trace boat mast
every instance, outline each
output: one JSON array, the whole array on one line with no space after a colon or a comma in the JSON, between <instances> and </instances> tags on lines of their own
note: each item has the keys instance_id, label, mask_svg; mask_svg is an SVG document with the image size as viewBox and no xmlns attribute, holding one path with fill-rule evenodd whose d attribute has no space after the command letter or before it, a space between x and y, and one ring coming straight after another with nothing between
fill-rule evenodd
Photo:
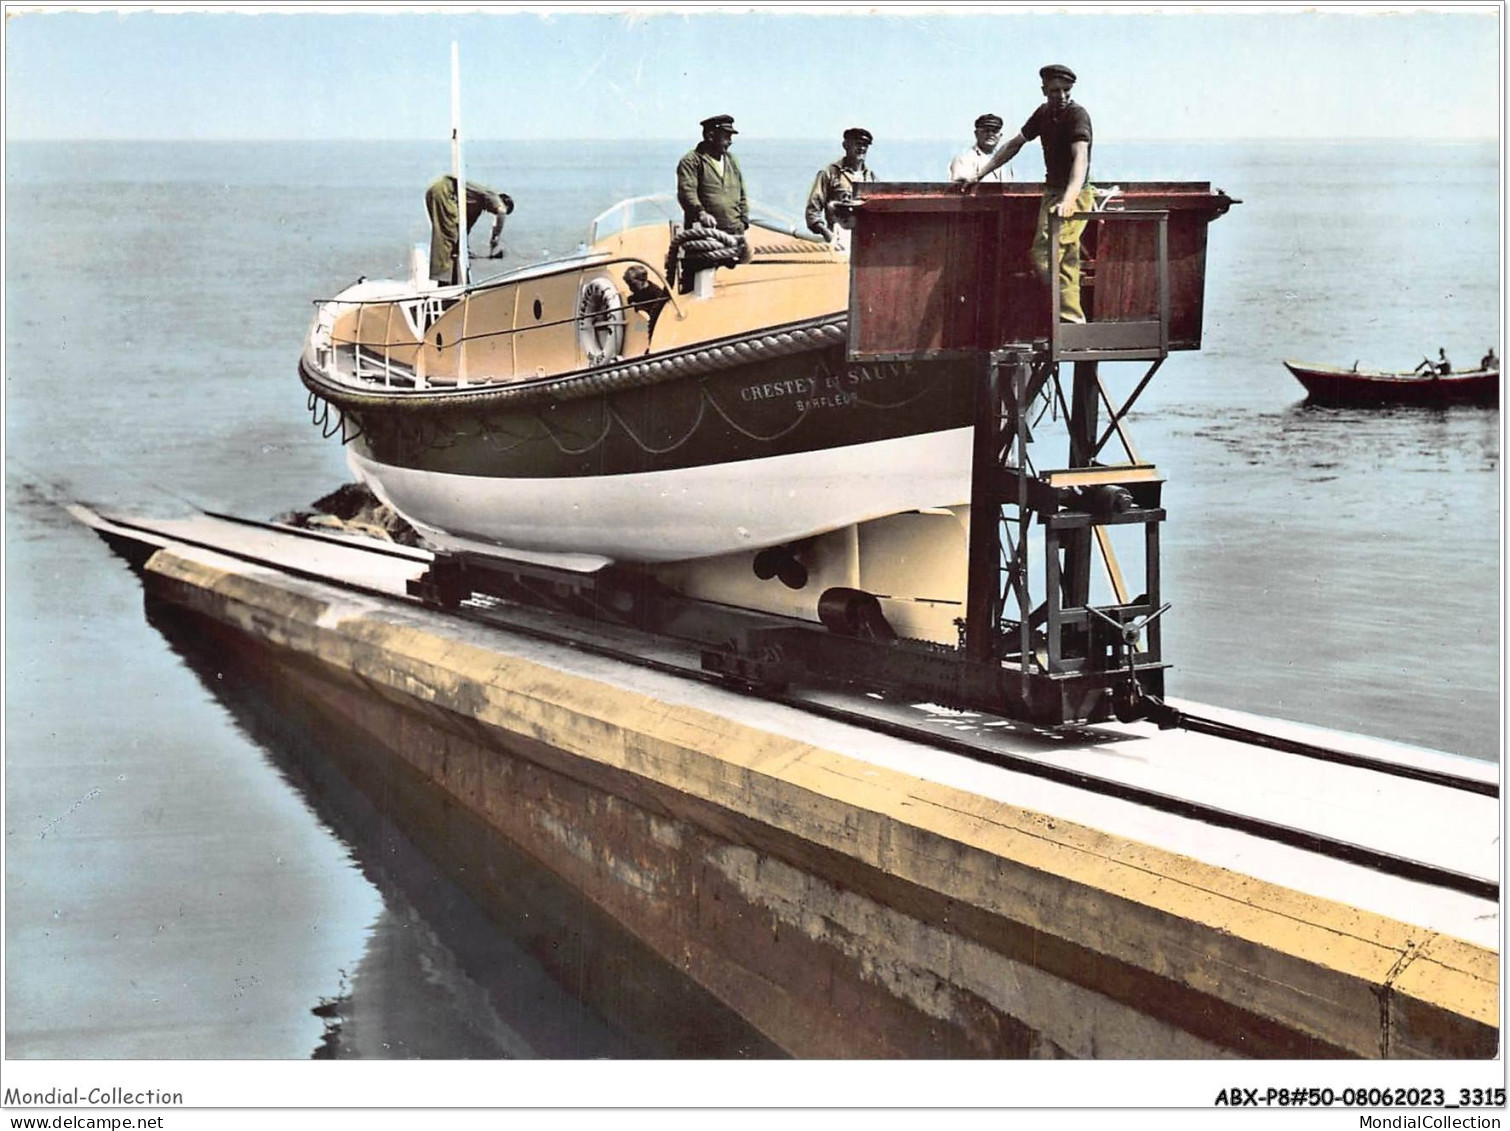
<instances>
[{"instance_id":1,"label":"boat mast","mask_svg":"<svg viewBox=\"0 0 1510 1131\"><path fill-rule=\"evenodd\" d=\"M469 240L466 184L461 142L460 117L459 47L457 41L453 41L451 47L452 88L451 93L452 125L451 139L453 174L456 182L458 239L456 245L456 279L463 288L469 284Z\"/></svg>"}]
</instances>

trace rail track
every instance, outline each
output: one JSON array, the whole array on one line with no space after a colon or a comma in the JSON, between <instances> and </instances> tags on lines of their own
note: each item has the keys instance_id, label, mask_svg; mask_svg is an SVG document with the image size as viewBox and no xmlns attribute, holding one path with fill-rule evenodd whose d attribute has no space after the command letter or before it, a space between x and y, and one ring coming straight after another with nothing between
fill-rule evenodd
<instances>
[{"instance_id":1,"label":"rail track","mask_svg":"<svg viewBox=\"0 0 1510 1131\"><path fill-rule=\"evenodd\" d=\"M1145 808L1234 831L1431 886L1497 902L1500 882L1272 819L1065 766L1047 752L1061 749L1066 733L1091 739L1128 730L1105 725L1060 729L1055 743L1043 729L1009 720L990 720L994 730L943 733L922 718L913 703L858 690L777 689L741 684L739 691L795 710ZM693 644L617 624L597 623L475 592L457 605L433 610L477 624L684 679L730 687L728 676L703 670L699 651ZM1225 740L1476 795L1499 798L1497 781L1315 744L1185 712L1174 712L1177 726ZM157 525L110 516L107 523L154 546L176 543L195 546L334 587L394 599L392 591L289 564L286 560L237 550L212 540L165 533ZM204 511L208 518L277 534L424 565L433 557L428 551ZM1002 735L1043 737L1044 757L1002 747Z\"/></svg>"}]
</instances>

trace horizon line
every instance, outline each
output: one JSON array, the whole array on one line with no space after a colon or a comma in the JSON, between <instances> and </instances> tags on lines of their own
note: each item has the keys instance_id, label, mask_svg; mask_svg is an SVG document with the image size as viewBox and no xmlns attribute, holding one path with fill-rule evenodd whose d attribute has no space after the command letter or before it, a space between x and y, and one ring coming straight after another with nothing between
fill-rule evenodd
<instances>
[{"instance_id":1,"label":"horizon line","mask_svg":"<svg viewBox=\"0 0 1510 1131\"><path fill-rule=\"evenodd\" d=\"M7 137L5 143L183 143L206 144L286 143L331 144L360 143L412 143L421 142L449 145L449 138L415 137L329 137L321 138L287 137L142 137ZM1457 137L1398 135L1330 136L1251 135L1242 137L1184 136L1121 137L1110 143L1177 143L1328 142L1353 143L1410 142L1429 145L1499 142L1498 135L1477 135ZM686 136L640 137L635 138L575 136L554 138L532 137L477 137L466 140L468 144L490 143L590 142L595 144L631 142L645 143L687 142ZM835 138L826 135L778 135L745 137L745 141L816 142L837 143ZM885 140L897 142L951 142L958 140L952 135L894 137ZM1104 145L1108 139L1097 139Z\"/></svg>"}]
</instances>

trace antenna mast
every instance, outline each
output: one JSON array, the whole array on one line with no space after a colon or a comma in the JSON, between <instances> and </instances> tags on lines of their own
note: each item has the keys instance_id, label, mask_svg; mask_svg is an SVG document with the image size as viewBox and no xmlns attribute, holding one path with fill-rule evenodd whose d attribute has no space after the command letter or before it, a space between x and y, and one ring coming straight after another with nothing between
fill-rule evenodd
<instances>
[{"instance_id":1,"label":"antenna mast","mask_svg":"<svg viewBox=\"0 0 1510 1131\"><path fill-rule=\"evenodd\" d=\"M453 174L456 181L458 238L456 248L456 279L461 286L469 285L469 239L466 184L461 142L459 48L457 41L453 41L451 47L452 83L452 128L451 139Z\"/></svg>"}]
</instances>

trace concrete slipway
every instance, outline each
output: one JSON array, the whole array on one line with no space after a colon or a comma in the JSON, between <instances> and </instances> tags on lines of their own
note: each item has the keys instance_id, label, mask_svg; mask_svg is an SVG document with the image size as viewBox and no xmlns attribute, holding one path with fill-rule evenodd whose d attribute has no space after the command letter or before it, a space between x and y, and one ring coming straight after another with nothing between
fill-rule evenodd
<instances>
[{"instance_id":1,"label":"concrete slipway","mask_svg":"<svg viewBox=\"0 0 1510 1131\"><path fill-rule=\"evenodd\" d=\"M424 608L404 594L429 558L418 550L383 553L206 516L139 523L74 507L74 512L139 562L149 594L211 618L241 644L296 673L307 697L355 731L369 734L499 836L555 873L782 1049L797 1056L1200 1057L1493 1057L1498 1050L1498 832L1497 767L1417 749L1227 713L1232 720L1392 763L1440 771L1485 786L1476 792L1143 724L1101 726L1061 739L941 711L922 717L939 730L974 733L1004 752L1299 827L1477 880L1467 890L1395 875L833 719Z\"/></svg>"}]
</instances>

